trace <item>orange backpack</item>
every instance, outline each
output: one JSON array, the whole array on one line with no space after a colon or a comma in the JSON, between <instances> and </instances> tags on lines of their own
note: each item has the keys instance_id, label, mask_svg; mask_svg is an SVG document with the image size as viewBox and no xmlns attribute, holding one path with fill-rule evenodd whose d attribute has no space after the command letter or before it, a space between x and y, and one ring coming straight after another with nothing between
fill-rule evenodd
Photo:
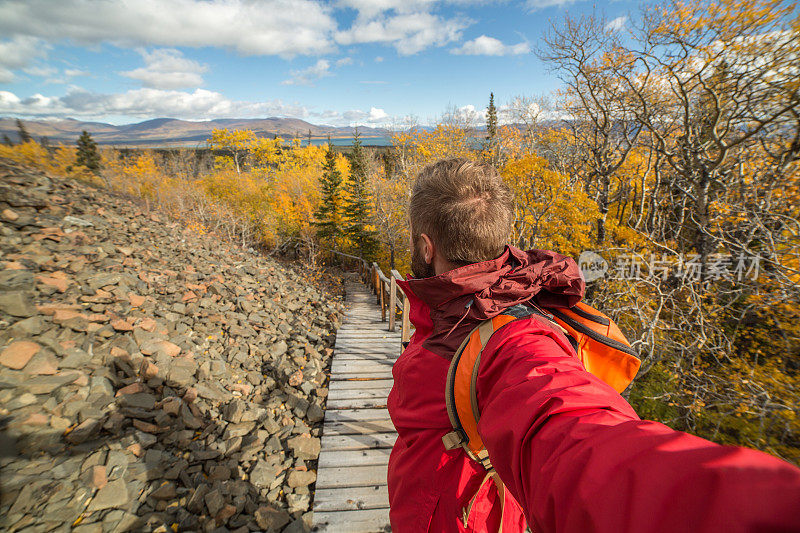
<instances>
[{"instance_id":1,"label":"orange backpack","mask_svg":"<svg viewBox=\"0 0 800 533\"><path fill-rule=\"evenodd\" d=\"M448 450L462 447L469 456L483 465L487 472L484 483L491 477L497 485L502 509L504 501L504 487L492 466L477 428L480 415L477 403L476 381L482 352L492 335L505 325L515 320L535 314L545 318L556 328L562 331L570 342L587 371L602 379L620 393L631 383L640 366L639 358L617 326L610 318L584 303L579 303L570 308L549 308L547 312L528 301L523 305L516 305L508 309L502 314L483 322L466 337L454 355L448 371L445 394L447 410L453 429L441 439ZM466 528L474 497L463 511L462 520Z\"/></svg>"}]
</instances>

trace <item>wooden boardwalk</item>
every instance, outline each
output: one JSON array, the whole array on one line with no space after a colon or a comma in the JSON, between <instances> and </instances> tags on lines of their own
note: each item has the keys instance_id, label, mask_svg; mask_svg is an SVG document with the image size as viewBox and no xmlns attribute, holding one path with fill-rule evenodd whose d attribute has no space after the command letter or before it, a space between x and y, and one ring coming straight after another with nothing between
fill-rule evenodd
<instances>
[{"instance_id":1,"label":"wooden boardwalk","mask_svg":"<svg viewBox=\"0 0 800 533\"><path fill-rule=\"evenodd\" d=\"M387 397L393 383L391 369L401 350L401 332L389 332L387 322L382 322L380 308L366 286L357 282L346 282L347 308L344 321L337 334L319 457L314 505L314 531L343 532L369 532L390 531L387 483L387 463L396 435L386 407Z\"/></svg>"}]
</instances>

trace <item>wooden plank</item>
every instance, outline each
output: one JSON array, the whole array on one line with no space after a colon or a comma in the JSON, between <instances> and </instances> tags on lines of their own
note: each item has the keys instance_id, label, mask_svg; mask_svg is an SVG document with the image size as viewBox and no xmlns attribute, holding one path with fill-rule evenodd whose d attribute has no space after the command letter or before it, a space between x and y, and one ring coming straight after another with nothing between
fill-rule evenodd
<instances>
[{"instance_id":1,"label":"wooden plank","mask_svg":"<svg viewBox=\"0 0 800 533\"><path fill-rule=\"evenodd\" d=\"M350 372L378 372L390 370L393 365L391 361L338 361L334 359L331 369L331 373Z\"/></svg>"},{"instance_id":2,"label":"wooden plank","mask_svg":"<svg viewBox=\"0 0 800 533\"><path fill-rule=\"evenodd\" d=\"M317 476L316 489L331 488L360 487L374 485L382 485L387 483L387 469L385 465L371 465L369 466L355 466L328 468L320 469Z\"/></svg>"},{"instance_id":3,"label":"wooden plank","mask_svg":"<svg viewBox=\"0 0 800 533\"><path fill-rule=\"evenodd\" d=\"M314 514L315 526L315 531L323 532L370 533L391 531L389 519L389 511L387 507L386 509L369 509L354 511L327 511Z\"/></svg>"},{"instance_id":4,"label":"wooden plank","mask_svg":"<svg viewBox=\"0 0 800 533\"><path fill-rule=\"evenodd\" d=\"M353 372L332 374L330 378L331 381L342 380L365 379L383 379L392 378L392 374L390 370L379 372Z\"/></svg>"},{"instance_id":5,"label":"wooden plank","mask_svg":"<svg viewBox=\"0 0 800 533\"><path fill-rule=\"evenodd\" d=\"M323 435L321 438L321 450L356 450L386 448L391 448L398 437L396 433L375 433L367 435L334 435L326 436L323 430Z\"/></svg>"},{"instance_id":6,"label":"wooden plank","mask_svg":"<svg viewBox=\"0 0 800 533\"><path fill-rule=\"evenodd\" d=\"M363 434L369 434L381 432L390 432L395 431L394 425L389 418L384 420L349 421L337 422L326 420L323 431L323 436L340 435Z\"/></svg>"},{"instance_id":7,"label":"wooden plank","mask_svg":"<svg viewBox=\"0 0 800 533\"><path fill-rule=\"evenodd\" d=\"M371 388L362 390L352 389L343 389L329 390L328 401L334 400L357 399L362 398L381 399L386 400L391 389L389 388Z\"/></svg>"},{"instance_id":8,"label":"wooden plank","mask_svg":"<svg viewBox=\"0 0 800 533\"><path fill-rule=\"evenodd\" d=\"M387 404L387 398L362 398L356 399L327 400L327 408L334 409L348 409L381 408L386 408Z\"/></svg>"},{"instance_id":9,"label":"wooden plank","mask_svg":"<svg viewBox=\"0 0 800 533\"><path fill-rule=\"evenodd\" d=\"M314 513L325 511L336 511L370 509L385 509L389 507L388 492L387 485L376 485L367 487L335 488L317 490L314 496Z\"/></svg>"},{"instance_id":10,"label":"wooden plank","mask_svg":"<svg viewBox=\"0 0 800 533\"><path fill-rule=\"evenodd\" d=\"M393 379L376 379L374 380L362 380L340 381L331 382L329 386L329 393L338 390L356 390L363 389L386 388L391 388L393 384Z\"/></svg>"},{"instance_id":11,"label":"wooden plank","mask_svg":"<svg viewBox=\"0 0 800 533\"><path fill-rule=\"evenodd\" d=\"M336 356L336 361L369 361L373 360L378 361L386 361L393 366L394 363L400 356L392 356L384 354L366 353L346 353L344 354L340 354Z\"/></svg>"},{"instance_id":12,"label":"wooden plank","mask_svg":"<svg viewBox=\"0 0 800 533\"><path fill-rule=\"evenodd\" d=\"M349 466L387 465L390 456L391 448L382 448L378 449L350 450L335 450L337 451L324 450L320 455L318 461L318 469Z\"/></svg>"},{"instance_id":13,"label":"wooden plank","mask_svg":"<svg viewBox=\"0 0 800 533\"><path fill-rule=\"evenodd\" d=\"M349 410L351 409L340 410L328 409L325 413L325 422L331 421L332 422L370 421L379 420L391 420L387 409L382 409L359 409Z\"/></svg>"}]
</instances>

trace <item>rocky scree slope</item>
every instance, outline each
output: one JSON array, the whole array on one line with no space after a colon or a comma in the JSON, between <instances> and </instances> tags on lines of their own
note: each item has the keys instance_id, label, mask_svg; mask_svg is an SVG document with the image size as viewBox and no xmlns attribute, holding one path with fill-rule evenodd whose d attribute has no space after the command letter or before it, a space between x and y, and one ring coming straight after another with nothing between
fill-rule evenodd
<instances>
[{"instance_id":1,"label":"rocky scree slope","mask_svg":"<svg viewBox=\"0 0 800 533\"><path fill-rule=\"evenodd\" d=\"M332 344L342 308L341 299L324 294L294 270L206 235L199 235L127 199L72 181L56 179L0 161L0 529L11 531L307 531L312 494Z\"/></svg>"}]
</instances>

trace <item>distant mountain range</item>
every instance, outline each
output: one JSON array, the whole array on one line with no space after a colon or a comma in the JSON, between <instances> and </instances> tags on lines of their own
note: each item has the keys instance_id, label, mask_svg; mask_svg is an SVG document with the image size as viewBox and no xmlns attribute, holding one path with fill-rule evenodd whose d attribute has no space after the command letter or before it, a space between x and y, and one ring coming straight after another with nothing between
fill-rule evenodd
<instances>
[{"instance_id":1,"label":"distant mountain range","mask_svg":"<svg viewBox=\"0 0 800 533\"><path fill-rule=\"evenodd\" d=\"M312 137L324 137L329 135L333 138L350 137L356 128L315 125L299 119L270 117L261 119L220 119L198 122L167 118L160 118L127 125L115 125L97 122L86 122L73 119L45 120L23 120L25 128L37 141L44 136L52 143L74 143L83 130L88 131L98 144L115 145L190 145L194 143L200 144L210 137L213 129L249 130L254 131L257 136L270 138L278 135L286 139L296 137L307 138L310 132ZM5 134L14 141L18 141L16 118L0 118L0 137ZM365 137L379 137L387 135L386 130L358 126L358 131Z\"/></svg>"}]
</instances>

